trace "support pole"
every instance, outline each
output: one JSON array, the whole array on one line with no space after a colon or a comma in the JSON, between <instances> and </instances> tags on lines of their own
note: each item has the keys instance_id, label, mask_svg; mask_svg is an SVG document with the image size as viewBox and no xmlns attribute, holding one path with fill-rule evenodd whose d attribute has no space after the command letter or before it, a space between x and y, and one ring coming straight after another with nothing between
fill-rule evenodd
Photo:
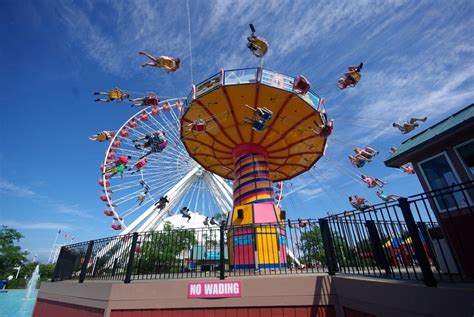
<instances>
[{"instance_id":1,"label":"support pole","mask_svg":"<svg viewBox=\"0 0 474 317\"><path fill-rule=\"evenodd\" d=\"M138 238L138 232L134 232L133 235L129 256L126 273L124 281L126 284L131 282L131 276L133 268L134 256Z\"/></svg>"},{"instance_id":2,"label":"support pole","mask_svg":"<svg viewBox=\"0 0 474 317\"><path fill-rule=\"evenodd\" d=\"M63 262L64 262L63 258L65 255L65 246L61 247L59 255L56 262L53 274L51 281L54 282L61 279L62 275L63 266L64 266Z\"/></svg>"},{"instance_id":3,"label":"support pole","mask_svg":"<svg viewBox=\"0 0 474 317\"><path fill-rule=\"evenodd\" d=\"M429 261L424 250L414 218L407 198L399 198L398 202L406 223L410 236L412 240L415 254L420 266L423 276L423 281L427 286L432 287L437 287L437 282L431 269Z\"/></svg>"},{"instance_id":4,"label":"support pole","mask_svg":"<svg viewBox=\"0 0 474 317\"><path fill-rule=\"evenodd\" d=\"M328 275L334 275L338 271L337 262L334 246L332 241L331 234L328 221L327 219L322 218L318 220L319 222L323 243L323 245L325 252L328 269Z\"/></svg>"},{"instance_id":5,"label":"support pole","mask_svg":"<svg viewBox=\"0 0 474 317\"><path fill-rule=\"evenodd\" d=\"M391 274L391 270L388 262L382 247L382 245L380 237L374 221L369 219L366 223L367 228L373 253L375 257L376 262L379 267L384 270L387 275Z\"/></svg>"},{"instance_id":6,"label":"support pole","mask_svg":"<svg viewBox=\"0 0 474 317\"><path fill-rule=\"evenodd\" d=\"M219 266L220 270L220 280L224 280L225 278L225 256L224 251L225 253L224 242L224 236L225 226L225 222L223 221L220 225L220 262Z\"/></svg>"},{"instance_id":7,"label":"support pole","mask_svg":"<svg viewBox=\"0 0 474 317\"><path fill-rule=\"evenodd\" d=\"M85 279L85 277L92 252L94 241L92 240L90 240L88 244L88 248L87 249L86 254L83 261L81 270L79 278L79 283L83 283Z\"/></svg>"}]
</instances>

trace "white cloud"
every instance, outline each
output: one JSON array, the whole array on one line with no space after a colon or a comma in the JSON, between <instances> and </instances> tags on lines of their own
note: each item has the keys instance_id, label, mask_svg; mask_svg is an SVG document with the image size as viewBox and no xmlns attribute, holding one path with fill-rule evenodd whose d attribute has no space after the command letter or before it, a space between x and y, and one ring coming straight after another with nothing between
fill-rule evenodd
<instances>
[{"instance_id":1,"label":"white cloud","mask_svg":"<svg viewBox=\"0 0 474 317\"><path fill-rule=\"evenodd\" d=\"M43 207L40 208L52 208L55 212L63 214L68 214L78 216L85 218L95 218L87 211L80 207L79 204L69 204L62 202L60 202L56 199L52 199L48 196L42 195L26 187L19 185L13 183L5 180L0 180L0 194L17 197L30 199L29 200Z\"/></svg>"},{"instance_id":2,"label":"white cloud","mask_svg":"<svg viewBox=\"0 0 474 317\"><path fill-rule=\"evenodd\" d=\"M36 193L27 187L20 186L10 182L4 180L0 180L0 193L3 194L13 196L29 198L33 197L37 195L37 193Z\"/></svg>"},{"instance_id":3,"label":"white cloud","mask_svg":"<svg viewBox=\"0 0 474 317\"><path fill-rule=\"evenodd\" d=\"M88 211L87 211L82 208L77 204L73 204L55 203L53 206L56 212L64 214L68 214L78 216L85 218L94 218L93 216L88 213Z\"/></svg>"},{"instance_id":4,"label":"white cloud","mask_svg":"<svg viewBox=\"0 0 474 317\"><path fill-rule=\"evenodd\" d=\"M390 1L374 3L370 1L316 3L308 1L294 2L286 1L257 2L250 0L233 1L220 0L211 2L190 0L194 72L194 80L198 82L221 69L255 66L260 61L252 57L245 46L249 23L254 23L258 34L270 41L270 50L264 61L266 67L291 74L304 73L326 98L328 115L335 118L336 128L327 153L332 161L318 161L318 169L293 181L293 185L285 188L286 196L304 192L307 197L319 197L326 188L334 195L334 188L347 187L347 177L354 185L356 177L346 157L353 147L376 144L382 151L404 137L391 126L391 122L406 120L413 116L428 116L428 122L421 126L420 130L471 102L474 98L474 66L470 63L474 58L472 19L472 5L468 2L433 4L428 2ZM97 2L89 2L87 8L71 2L62 5L62 21L73 36L72 40L80 45L91 59L107 72L120 76L141 72L146 79L151 72L143 72L138 65L142 62L137 55L137 50L148 50L152 53L183 56L183 70L172 75L187 85L189 49L186 1L168 3L163 5L153 1L141 0L133 2L107 2L107 13L97 12ZM335 88L335 83L348 64L365 61L361 83L354 89L348 89L342 92ZM77 205L57 207L60 212L85 215ZM161 85L172 85L171 76L160 76ZM388 175L389 179L396 180L398 176Z\"/></svg>"},{"instance_id":5,"label":"white cloud","mask_svg":"<svg viewBox=\"0 0 474 317\"><path fill-rule=\"evenodd\" d=\"M43 230L60 229L69 230L73 228L70 225L62 223L40 222L37 223L32 221L28 222L20 222L12 220L1 220L0 223L3 225L17 229L28 229Z\"/></svg>"}]
</instances>

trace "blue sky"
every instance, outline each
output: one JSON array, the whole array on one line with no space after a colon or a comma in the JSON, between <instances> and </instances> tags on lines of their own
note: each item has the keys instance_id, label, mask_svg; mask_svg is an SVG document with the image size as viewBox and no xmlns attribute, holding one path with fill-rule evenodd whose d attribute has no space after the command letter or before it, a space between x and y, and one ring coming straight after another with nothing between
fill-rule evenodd
<instances>
[{"instance_id":1,"label":"blue sky","mask_svg":"<svg viewBox=\"0 0 474 317\"><path fill-rule=\"evenodd\" d=\"M110 220L103 216L103 204L97 199L100 189L96 184L106 145L88 142L87 136L103 129L116 129L136 111L123 104L96 104L92 92L118 86L133 91L155 91L164 96L185 96L190 92L191 75L197 83L220 69L255 67L257 63L244 46L249 23L254 23L259 33L270 42L270 50L264 62L266 67L290 75L304 74L319 94L325 97L328 114L335 119L336 128L324 159L309 173L288 183L289 194L284 203L290 217L320 217L328 211L339 211L349 207L345 202L350 194L364 195L373 203L378 202L376 195L354 180L356 171L345 159L353 146L370 145L380 150L378 159L363 169L366 174L378 176L389 182L385 192L406 195L422 191L415 176L406 176L398 170L385 168L381 159L388 157L388 149L406 139L391 127L391 122L415 116L428 116L427 127L472 102L474 98L474 5L472 1L382 1L333 2L295 1L189 1L191 21L192 69L189 47L186 1L7 1L0 1L1 36L0 95L1 134L0 139L0 223L16 228L26 235L21 245L46 261L57 229L75 236L80 241L111 235ZM182 68L174 74L140 68L139 49L158 55L181 56ZM365 62L362 79L358 87L341 92L334 84L348 64L354 64Z\"/></svg>"}]
</instances>

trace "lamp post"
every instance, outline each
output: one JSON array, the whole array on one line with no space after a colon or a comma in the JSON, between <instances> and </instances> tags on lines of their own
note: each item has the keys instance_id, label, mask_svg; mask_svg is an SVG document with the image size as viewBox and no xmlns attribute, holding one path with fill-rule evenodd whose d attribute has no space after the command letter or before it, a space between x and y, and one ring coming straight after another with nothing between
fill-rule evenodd
<instances>
[{"instance_id":1,"label":"lamp post","mask_svg":"<svg viewBox=\"0 0 474 317\"><path fill-rule=\"evenodd\" d=\"M19 279L18 278L21 268L20 264L19 266L13 268L14 270L18 270L17 271L15 279Z\"/></svg>"}]
</instances>

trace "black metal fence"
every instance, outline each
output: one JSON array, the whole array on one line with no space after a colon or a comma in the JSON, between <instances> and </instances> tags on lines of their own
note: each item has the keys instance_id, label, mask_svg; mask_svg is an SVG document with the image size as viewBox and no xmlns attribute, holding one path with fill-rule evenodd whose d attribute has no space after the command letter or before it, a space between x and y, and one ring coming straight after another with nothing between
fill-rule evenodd
<instances>
[{"instance_id":1,"label":"black metal fence","mask_svg":"<svg viewBox=\"0 0 474 317\"><path fill-rule=\"evenodd\" d=\"M474 271L473 206L472 202L474 183L470 182L377 205L358 210L348 211L317 220L309 219L276 223L226 227L211 226L195 229L175 229L167 226L161 231L129 234L79 243L62 247L56 266L53 280L77 279L81 284L85 280L120 280L128 283L133 280L192 278L210 277L223 279L228 276L319 273L340 274L354 274L390 278L420 280L429 286L436 286L438 281L474 281Z\"/></svg>"},{"instance_id":2,"label":"black metal fence","mask_svg":"<svg viewBox=\"0 0 474 317\"><path fill-rule=\"evenodd\" d=\"M474 281L474 216L472 199L474 195L474 181L404 198L400 198L392 202L365 207L361 210L353 210L330 216L326 218L330 231L333 259L329 266L329 273L340 273L366 275L392 278L421 280L429 286L435 286L438 281Z\"/></svg>"}]
</instances>

